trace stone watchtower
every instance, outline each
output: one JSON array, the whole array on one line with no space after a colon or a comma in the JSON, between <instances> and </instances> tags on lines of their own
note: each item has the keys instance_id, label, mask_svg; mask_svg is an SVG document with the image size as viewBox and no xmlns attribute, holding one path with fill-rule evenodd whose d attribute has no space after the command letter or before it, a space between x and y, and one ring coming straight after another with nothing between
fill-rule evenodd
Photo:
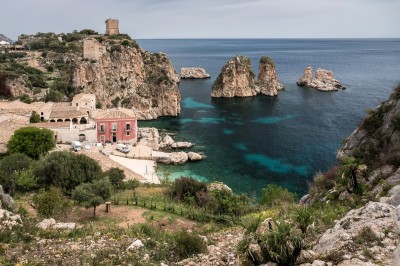
<instances>
[{"instance_id":1,"label":"stone watchtower","mask_svg":"<svg viewBox=\"0 0 400 266\"><path fill-rule=\"evenodd\" d=\"M105 34L108 35L115 35L119 34L119 23L118 19L112 19L110 18L105 21L106 25L106 30Z\"/></svg>"}]
</instances>

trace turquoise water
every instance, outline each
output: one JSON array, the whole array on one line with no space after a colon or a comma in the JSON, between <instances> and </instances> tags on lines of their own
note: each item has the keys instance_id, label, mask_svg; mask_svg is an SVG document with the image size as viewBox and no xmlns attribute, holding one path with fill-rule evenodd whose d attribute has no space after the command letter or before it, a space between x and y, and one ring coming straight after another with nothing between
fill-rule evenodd
<instances>
[{"instance_id":1,"label":"turquoise water","mask_svg":"<svg viewBox=\"0 0 400 266\"><path fill-rule=\"evenodd\" d=\"M164 118L154 121L140 122L138 126L155 126L163 131L176 134L174 139L194 142L196 146L191 150L205 153L208 158L204 161L186 164L181 166L158 165L158 174L173 179L183 176L191 176L204 181L223 181L237 192L257 195L263 187L270 183L281 185L301 195L307 191L307 184L317 171L324 171L336 163L335 155L342 142L356 127L364 115L367 108L373 108L388 97L392 89L400 80L400 39L367 40L250 40L139 40L141 47L154 52L161 51L166 52L176 68L194 66L203 67L213 76L209 80L182 80L180 86L182 97L180 118ZM237 54L249 56L253 63L253 69L257 75L258 59L263 55L270 55L275 61L280 81L285 84L286 90L276 97L260 96L245 98L223 99L212 99L210 95L212 83L227 60ZM336 92L324 92L298 87L295 82L302 75L304 67L309 65L333 70L336 76L348 89Z\"/></svg>"}]
</instances>

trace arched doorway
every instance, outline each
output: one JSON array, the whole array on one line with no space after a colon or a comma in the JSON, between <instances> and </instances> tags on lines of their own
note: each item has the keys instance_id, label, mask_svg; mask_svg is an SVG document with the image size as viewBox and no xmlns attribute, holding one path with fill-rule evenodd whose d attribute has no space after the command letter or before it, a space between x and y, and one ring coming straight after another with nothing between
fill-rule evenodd
<instances>
[{"instance_id":1,"label":"arched doorway","mask_svg":"<svg viewBox=\"0 0 400 266\"><path fill-rule=\"evenodd\" d=\"M68 118L63 121L68 122L72 121Z\"/></svg>"},{"instance_id":2,"label":"arched doorway","mask_svg":"<svg viewBox=\"0 0 400 266\"><path fill-rule=\"evenodd\" d=\"M73 118L72 120L73 124L77 124L78 123L78 119L77 118Z\"/></svg>"},{"instance_id":3,"label":"arched doorway","mask_svg":"<svg viewBox=\"0 0 400 266\"><path fill-rule=\"evenodd\" d=\"M61 119L57 119L57 122L63 122L63 120Z\"/></svg>"},{"instance_id":4,"label":"arched doorway","mask_svg":"<svg viewBox=\"0 0 400 266\"><path fill-rule=\"evenodd\" d=\"M87 121L85 117L82 117L80 120L80 124L87 124Z\"/></svg>"},{"instance_id":5,"label":"arched doorway","mask_svg":"<svg viewBox=\"0 0 400 266\"><path fill-rule=\"evenodd\" d=\"M51 119L50 122L57 122L53 119Z\"/></svg>"}]
</instances>

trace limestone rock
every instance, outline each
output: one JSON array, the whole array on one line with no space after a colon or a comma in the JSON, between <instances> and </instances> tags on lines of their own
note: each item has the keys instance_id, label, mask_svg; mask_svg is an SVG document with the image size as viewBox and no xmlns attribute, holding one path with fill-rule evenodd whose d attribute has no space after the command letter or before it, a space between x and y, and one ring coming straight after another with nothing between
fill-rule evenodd
<instances>
[{"instance_id":1,"label":"limestone rock","mask_svg":"<svg viewBox=\"0 0 400 266\"><path fill-rule=\"evenodd\" d=\"M237 97L243 97L254 96L257 94L255 86L255 76L252 70L251 60L247 57L241 56L235 56L226 63L223 67L219 75L213 85L211 95L213 97L224 97L228 98Z\"/></svg>"},{"instance_id":2,"label":"limestone rock","mask_svg":"<svg viewBox=\"0 0 400 266\"><path fill-rule=\"evenodd\" d=\"M366 262L356 258L352 258L354 259L348 260L342 261L342 262L337 265L339 266L376 266L378 265L370 262Z\"/></svg>"},{"instance_id":3,"label":"limestone rock","mask_svg":"<svg viewBox=\"0 0 400 266\"><path fill-rule=\"evenodd\" d=\"M44 230L49 229L54 225L56 224L56 223L55 219L51 218L49 219L45 219L41 222L40 222L35 226L37 227Z\"/></svg>"},{"instance_id":4,"label":"limestone rock","mask_svg":"<svg viewBox=\"0 0 400 266\"><path fill-rule=\"evenodd\" d=\"M395 186L391 189L390 190L387 196L385 197L380 198L380 202L386 203L395 206L399 206L400 204L400 185L396 185L398 186Z\"/></svg>"},{"instance_id":5,"label":"limestone rock","mask_svg":"<svg viewBox=\"0 0 400 266\"><path fill-rule=\"evenodd\" d=\"M133 241L131 245L126 249L128 250L136 250L141 248L145 246L144 245L140 239L137 239Z\"/></svg>"},{"instance_id":6,"label":"limestone rock","mask_svg":"<svg viewBox=\"0 0 400 266\"><path fill-rule=\"evenodd\" d=\"M195 67L192 67L188 68L181 68L181 78L184 79L201 79L210 78L210 74L208 74L204 68Z\"/></svg>"},{"instance_id":7,"label":"limestone rock","mask_svg":"<svg viewBox=\"0 0 400 266\"><path fill-rule=\"evenodd\" d=\"M189 142L176 142L171 144L171 148L178 149L189 148L193 147L193 143Z\"/></svg>"},{"instance_id":8,"label":"limestone rock","mask_svg":"<svg viewBox=\"0 0 400 266\"><path fill-rule=\"evenodd\" d=\"M0 186L0 208L3 208L1 207L11 210L15 209L14 208L14 202L13 198L9 195L4 193L4 191L1 185Z\"/></svg>"},{"instance_id":9,"label":"limestone rock","mask_svg":"<svg viewBox=\"0 0 400 266\"><path fill-rule=\"evenodd\" d=\"M212 182L207 185L207 189L210 191L219 190L225 190L231 192L232 192L232 190L229 186L222 182L219 182L215 181L217 182Z\"/></svg>"},{"instance_id":10,"label":"limestone rock","mask_svg":"<svg viewBox=\"0 0 400 266\"><path fill-rule=\"evenodd\" d=\"M20 96L24 94L33 95L31 87L30 89L31 84L30 83L27 75L22 75L17 77L13 77L7 76L5 80L5 87L7 90L7 92L2 92L10 95L0 95L5 97L6 98L15 98Z\"/></svg>"},{"instance_id":11,"label":"limestone rock","mask_svg":"<svg viewBox=\"0 0 400 266\"><path fill-rule=\"evenodd\" d=\"M56 223L50 228L60 230L71 230L76 228L76 223L71 223L73 222L68 223L64 223L58 222L60 223Z\"/></svg>"},{"instance_id":12,"label":"limestone rock","mask_svg":"<svg viewBox=\"0 0 400 266\"><path fill-rule=\"evenodd\" d=\"M275 63L274 62L271 58L267 56L263 56L260 60L259 65L259 71L257 83L257 90L261 94L270 96L274 96L278 95L278 91L284 89L283 85L279 83L275 67Z\"/></svg>"},{"instance_id":13,"label":"limestone rock","mask_svg":"<svg viewBox=\"0 0 400 266\"><path fill-rule=\"evenodd\" d=\"M190 161L197 161L202 160L202 156L200 154L193 152L188 152L188 156Z\"/></svg>"},{"instance_id":14,"label":"limestone rock","mask_svg":"<svg viewBox=\"0 0 400 266\"><path fill-rule=\"evenodd\" d=\"M305 68L303 76L299 79L297 83L299 86L313 88L317 89L321 91L337 91L338 89L342 89L343 87L339 81L335 79L332 71L329 71L324 69L318 68L314 76L314 78L312 78L312 70L311 66L309 66Z\"/></svg>"},{"instance_id":15,"label":"limestone rock","mask_svg":"<svg viewBox=\"0 0 400 266\"><path fill-rule=\"evenodd\" d=\"M382 255L382 259L386 258L390 258L394 248L392 248L393 244L397 241L396 233L392 234L387 234L387 230L393 230L399 233L399 229L395 226L400 223L400 215L396 215L395 207L384 203L376 202L370 202L363 207L349 211L344 218L336 222L333 228L328 230L322 235L313 249L318 254L325 255L340 251L346 251L346 247L351 246L352 250L350 254L345 254L342 261L351 260L354 254L360 254L367 249L371 254L377 258ZM366 229L373 235L372 238L377 238L382 245L370 243L357 244L355 241L361 237L359 233Z\"/></svg>"},{"instance_id":16,"label":"limestone rock","mask_svg":"<svg viewBox=\"0 0 400 266\"><path fill-rule=\"evenodd\" d=\"M96 53L98 60L85 60L78 58L75 61L75 65L73 81L73 86L82 88L82 93L91 93L95 94L98 101L102 103L104 107L112 107L112 102L134 110L138 119L146 120L151 119L155 119L160 116L177 116L180 112L180 93L178 85L180 79L168 57L162 53L152 54L140 48L132 40L105 40L101 43L96 43L97 50L102 52ZM90 54L91 50L86 53Z\"/></svg>"},{"instance_id":17,"label":"limestone rock","mask_svg":"<svg viewBox=\"0 0 400 266\"><path fill-rule=\"evenodd\" d=\"M167 135L163 138L163 142L167 145L170 146L175 142L172 138L171 136Z\"/></svg>"},{"instance_id":18,"label":"limestone rock","mask_svg":"<svg viewBox=\"0 0 400 266\"><path fill-rule=\"evenodd\" d=\"M187 153L183 152L173 152L170 154L171 158L171 163L176 164L183 164L187 162L188 161L188 157Z\"/></svg>"}]
</instances>

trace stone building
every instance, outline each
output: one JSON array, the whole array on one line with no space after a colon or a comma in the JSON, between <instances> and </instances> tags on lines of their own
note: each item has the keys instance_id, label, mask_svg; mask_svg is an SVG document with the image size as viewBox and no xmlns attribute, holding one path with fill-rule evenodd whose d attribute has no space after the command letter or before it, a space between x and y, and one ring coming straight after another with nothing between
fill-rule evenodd
<instances>
[{"instance_id":1,"label":"stone building","mask_svg":"<svg viewBox=\"0 0 400 266\"><path fill-rule=\"evenodd\" d=\"M105 34L108 35L115 35L119 34L119 23L118 19L112 19L110 18L105 21L106 25L106 30Z\"/></svg>"},{"instance_id":2,"label":"stone building","mask_svg":"<svg viewBox=\"0 0 400 266\"><path fill-rule=\"evenodd\" d=\"M88 94L80 93L82 94L78 94L73 97L72 104L73 107L78 107L81 109L83 109L89 111L89 112L95 110L96 108L96 96L93 94Z\"/></svg>"}]
</instances>

